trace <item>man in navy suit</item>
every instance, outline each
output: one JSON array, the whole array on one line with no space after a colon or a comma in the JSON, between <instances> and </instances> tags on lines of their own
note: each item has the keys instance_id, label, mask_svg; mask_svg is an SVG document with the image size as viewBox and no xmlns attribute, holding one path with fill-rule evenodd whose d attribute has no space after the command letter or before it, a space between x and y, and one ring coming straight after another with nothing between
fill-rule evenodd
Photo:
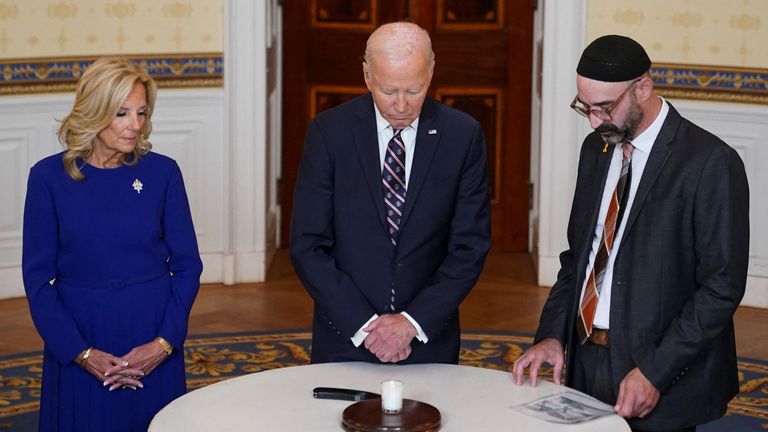
<instances>
[{"instance_id":1,"label":"man in navy suit","mask_svg":"<svg viewBox=\"0 0 768 432\"><path fill-rule=\"evenodd\" d=\"M490 216L485 142L479 124L469 116L427 97L435 62L428 33L415 24L398 22L381 26L369 37L362 67L369 93L317 115L309 125L295 190L290 243L292 261L298 275L315 304L313 327L312 362L356 361L406 363L458 363L460 332L458 306L477 282L490 246Z\"/></svg>"},{"instance_id":2,"label":"man in navy suit","mask_svg":"<svg viewBox=\"0 0 768 432\"><path fill-rule=\"evenodd\" d=\"M529 367L532 385L543 362L552 363L557 384L567 363L566 384L613 405L618 414L628 419L633 431L694 431L696 426L724 415L729 401L738 391L733 315L745 291L749 245L749 193L745 168L737 152L723 141L682 117L672 105L654 92L649 58L641 45L625 36L609 35L598 38L584 50L577 69L577 95L570 107L587 118L595 131L585 138L582 148L568 231L569 248L560 255L561 269L542 312L533 346L516 361L513 372L516 384L523 384L524 369ZM589 294L596 288L597 298Z\"/></svg>"}]
</instances>

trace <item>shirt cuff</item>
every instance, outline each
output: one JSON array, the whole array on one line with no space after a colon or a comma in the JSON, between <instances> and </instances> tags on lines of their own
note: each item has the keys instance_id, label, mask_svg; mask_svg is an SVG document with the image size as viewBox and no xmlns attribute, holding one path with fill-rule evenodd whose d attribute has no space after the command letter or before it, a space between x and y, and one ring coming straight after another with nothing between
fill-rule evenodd
<instances>
[{"instance_id":1,"label":"shirt cuff","mask_svg":"<svg viewBox=\"0 0 768 432\"><path fill-rule=\"evenodd\" d=\"M410 321L417 331L417 333L416 338L423 343L427 343L428 342L428 338L426 334L425 334L420 326L415 319L411 317L408 313L403 311L401 313L404 317Z\"/></svg>"},{"instance_id":2,"label":"shirt cuff","mask_svg":"<svg viewBox=\"0 0 768 432\"><path fill-rule=\"evenodd\" d=\"M364 324L360 328L350 340L354 345L355 347L359 347L363 342L369 333L361 330L366 327L374 320L379 316L375 314Z\"/></svg>"}]
</instances>

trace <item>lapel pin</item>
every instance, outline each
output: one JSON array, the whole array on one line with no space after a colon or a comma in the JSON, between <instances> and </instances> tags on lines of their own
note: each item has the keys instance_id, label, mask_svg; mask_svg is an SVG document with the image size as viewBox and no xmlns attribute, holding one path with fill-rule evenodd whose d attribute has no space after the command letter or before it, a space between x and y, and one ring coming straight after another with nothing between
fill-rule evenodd
<instances>
[{"instance_id":1,"label":"lapel pin","mask_svg":"<svg viewBox=\"0 0 768 432\"><path fill-rule=\"evenodd\" d=\"M437 130L435 129L429 129L428 132L429 135L433 135L437 134Z\"/></svg>"},{"instance_id":2,"label":"lapel pin","mask_svg":"<svg viewBox=\"0 0 768 432\"><path fill-rule=\"evenodd\" d=\"M602 151L603 153L607 153L608 149L608 145L606 142Z\"/></svg>"},{"instance_id":3,"label":"lapel pin","mask_svg":"<svg viewBox=\"0 0 768 432\"><path fill-rule=\"evenodd\" d=\"M133 189L138 193L140 194L140 193L143 188L143 184L137 179L136 178L132 184Z\"/></svg>"}]
</instances>

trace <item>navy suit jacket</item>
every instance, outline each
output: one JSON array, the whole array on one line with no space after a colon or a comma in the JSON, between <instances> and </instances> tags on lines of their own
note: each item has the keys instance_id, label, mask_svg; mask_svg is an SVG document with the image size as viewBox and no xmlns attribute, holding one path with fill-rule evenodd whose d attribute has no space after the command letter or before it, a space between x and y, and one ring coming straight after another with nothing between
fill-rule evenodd
<instances>
[{"instance_id":1,"label":"navy suit jacket","mask_svg":"<svg viewBox=\"0 0 768 432\"><path fill-rule=\"evenodd\" d=\"M614 386L617 396L620 381L636 366L661 393L658 403L648 417L630 420L631 427L647 430L685 428L723 416L730 399L738 392L738 383L734 331L732 317L745 291L749 248L749 192L744 165L736 152L718 138L685 119L670 104L670 110L652 148L636 194L614 264L610 311L610 356ZM561 269L543 310L535 342L551 337L559 339L568 349L567 383L573 382L573 359L579 345L575 333L578 307L612 150L603 153L604 143L599 134L593 131L585 140L581 150L577 182L568 230L569 249L560 255Z\"/></svg>"},{"instance_id":2,"label":"navy suit jacket","mask_svg":"<svg viewBox=\"0 0 768 432\"><path fill-rule=\"evenodd\" d=\"M412 354L403 363L458 362L460 336L458 306L476 283L490 247L490 216L485 142L479 124L468 115L429 98L425 100L419 120L415 149L397 246L392 246L386 222L373 96L366 94L320 114L309 125L295 190L290 243L292 261L299 277L315 303L313 327L312 362L349 361L379 362L363 345L355 348L350 339L372 315L377 314L406 312L418 322L429 339L428 343L412 340ZM395 311L390 310L390 299L395 290Z\"/></svg>"}]
</instances>

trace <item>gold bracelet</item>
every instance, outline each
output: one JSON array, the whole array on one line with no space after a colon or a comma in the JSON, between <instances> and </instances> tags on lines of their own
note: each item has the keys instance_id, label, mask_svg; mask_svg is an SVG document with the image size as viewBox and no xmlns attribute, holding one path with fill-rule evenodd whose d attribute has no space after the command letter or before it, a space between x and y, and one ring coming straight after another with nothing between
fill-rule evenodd
<instances>
[{"instance_id":1,"label":"gold bracelet","mask_svg":"<svg viewBox=\"0 0 768 432\"><path fill-rule=\"evenodd\" d=\"M84 368L86 364L88 358L93 348L94 347L89 347L78 355L76 358L75 362L79 364L80 366Z\"/></svg>"},{"instance_id":2,"label":"gold bracelet","mask_svg":"<svg viewBox=\"0 0 768 432\"><path fill-rule=\"evenodd\" d=\"M171 344L166 341L163 337L159 336L155 338L155 341L159 343L163 348L168 356L172 355L173 349L173 348Z\"/></svg>"}]
</instances>

